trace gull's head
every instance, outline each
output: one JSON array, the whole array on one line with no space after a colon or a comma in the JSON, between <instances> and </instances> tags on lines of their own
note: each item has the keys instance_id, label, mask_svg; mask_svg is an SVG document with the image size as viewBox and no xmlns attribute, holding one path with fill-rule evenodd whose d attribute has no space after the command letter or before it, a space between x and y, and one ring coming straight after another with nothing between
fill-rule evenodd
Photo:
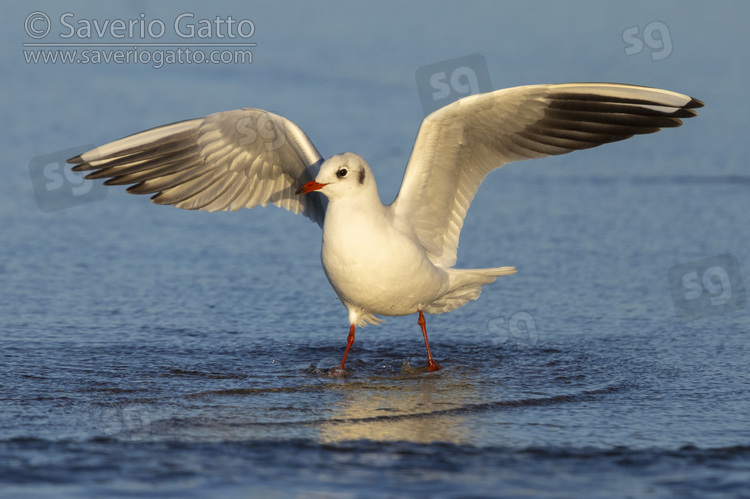
<instances>
[{"instance_id":1,"label":"gull's head","mask_svg":"<svg viewBox=\"0 0 750 499\"><path fill-rule=\"evenodd\" d=\"M343 153L331 157L323 162L315 180L305 184L297 190L295 194L300 194L318 190L332 200L356 195L373 188L375 184L371 170L363 158L353 153Z\"/></svg>"}]
</instances>

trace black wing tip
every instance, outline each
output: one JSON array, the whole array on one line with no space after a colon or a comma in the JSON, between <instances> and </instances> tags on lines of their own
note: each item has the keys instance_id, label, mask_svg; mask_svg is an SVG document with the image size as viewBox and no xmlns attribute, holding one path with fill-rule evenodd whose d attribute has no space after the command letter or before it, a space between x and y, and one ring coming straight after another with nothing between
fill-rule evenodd
<instances>
[{"instance_id":1,"label":"black wing tip","mask_svg":"<svg viewBox=\"0 0 750 499\"><path fill-rule=\"evenodd\" d=\"M98 169L96 167L92 167L89 163L85 162L82 162L84 163L75 164L71 168L72 171L78 172L82 172L94 170Z\"/></svg>"},{"instance_id":2,"label":"black wing tip","mask_svg":"<svg viewBox=\"0 0 750 499\"><path fill-rule=\"evenodd\" d=\"M73 157L66 160L66 163L70 164L79 165L80 165L86 162L82 159L82 155L78 155L78 156Z\"/></svg>"},{"instance_id":3,"label":"black wing tip","mask_svg":"<svg viewBox=\"0 0 750 499\"><path fill-rule=\"evenodd\" d=\"M695 110L705 106L705 103L701 100L690 97L691 100L680 108L673 112L670 116L678 119L680 123L675 126L681 126L682 122L678 118L691 118L697 116L698 112Z\"/></svg>"},{"instance_id":4,"label":"black wing tip","mask_svg":"<svg viewBox=\"0 0 750 499\"><path fill-rule=\"evenodd\" d=\"M691 97L691 100L685 105L682 107L689 109L700 108L705 106L704 102L698 99Z\"/></svg>"}]
</instances>

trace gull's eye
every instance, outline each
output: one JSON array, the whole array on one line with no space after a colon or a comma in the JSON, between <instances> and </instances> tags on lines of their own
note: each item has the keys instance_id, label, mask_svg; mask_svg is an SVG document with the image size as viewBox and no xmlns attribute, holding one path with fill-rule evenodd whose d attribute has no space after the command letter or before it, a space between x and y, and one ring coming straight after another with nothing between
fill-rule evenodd
<instances>
[{"instance_id":1,"label":"gull's eye","mask_svg":"<svg viewBox=\"0 0 750 499\"><path fill-rule=\"evenodd\" d=\"M345 168L341 168L343 169L338 170L336 174L338 178L342 178L346 176L348 172L349 171Z\"/></svg>"}]
</instances>

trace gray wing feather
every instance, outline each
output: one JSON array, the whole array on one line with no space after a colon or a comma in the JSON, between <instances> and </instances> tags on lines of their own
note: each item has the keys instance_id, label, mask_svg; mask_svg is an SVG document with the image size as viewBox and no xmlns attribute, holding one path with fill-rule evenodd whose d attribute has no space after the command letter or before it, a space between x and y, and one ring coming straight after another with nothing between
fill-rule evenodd
<instances>
[{"instance_id":1,"label":"gray wing feather","mask_svg":"<svg viewBox=\"0 0 750 499\"><path fill-rule=\"evenodd\" d=\"M106 185L130 185L127 191L136 194L152 194L152 201L159 204L170 204L181 208L207 211L236 210L272 204L296 213L302 213L322 227L326 205L323 195L313 192L299 196L294 193L301 185L315 178L323 159L309 139L296 124L280 116L258 109L241 109L213 114L206 117L179 122L138 133L92 150L69 160L75 171L91 171L85 178L106 180Z\"/></svg>"},{"instance_id":2,"label":"gray wing feather","mask_svg":"<svg viewBox=\"0 0 750 499\"><path fill-rule=\"evenodd\" d=\"M449 267L455 265L459 236L466 213L479 186L489 172L510 162L561 154L626 139L634 135L652 133L666 127L676 127L682 125L681 118L691 118L704 103L688 96L664 90L629 85L602 83L575 83L571 84L523 86L467 97L438 110L426 117L419 130L398 196L390 207L399 225L412 227L429 257L434 263Z\"/></svg>"}]
</instances>

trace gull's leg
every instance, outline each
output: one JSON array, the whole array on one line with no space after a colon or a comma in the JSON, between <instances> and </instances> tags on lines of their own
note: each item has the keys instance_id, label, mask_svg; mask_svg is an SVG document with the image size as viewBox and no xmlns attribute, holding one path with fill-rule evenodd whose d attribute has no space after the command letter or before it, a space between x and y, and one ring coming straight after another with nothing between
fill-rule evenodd
<instances>
[{"instance_id":1,"label":"gull's leg","mask_svg":"<svg viewBox=\"0 0 750 499\"><path fill-rule=\"evenodd\" d=\"M351 324L350 329L347 340L347 346L341 362L339 367L331 369L331 374L343 374L347 373L345 368L345 364L346 360L355 338L355 324Z\"/></svg>"},{"instance_id":2,"label":"gull's leg","mask_svg":"<svg viewBox=\"0 0 750 499\"><path fill-rule=\"evenodd\" d=\"M431 354L427 335L426 330L426 322L422 310L419 310L419 314L418 323L421 327L425 342L427 352L428 360L428 367L430 372L434 372L442 368L434 361L434 360ZM342 365L343 368L343 362Z\"/></svg>"}]
</instances>

